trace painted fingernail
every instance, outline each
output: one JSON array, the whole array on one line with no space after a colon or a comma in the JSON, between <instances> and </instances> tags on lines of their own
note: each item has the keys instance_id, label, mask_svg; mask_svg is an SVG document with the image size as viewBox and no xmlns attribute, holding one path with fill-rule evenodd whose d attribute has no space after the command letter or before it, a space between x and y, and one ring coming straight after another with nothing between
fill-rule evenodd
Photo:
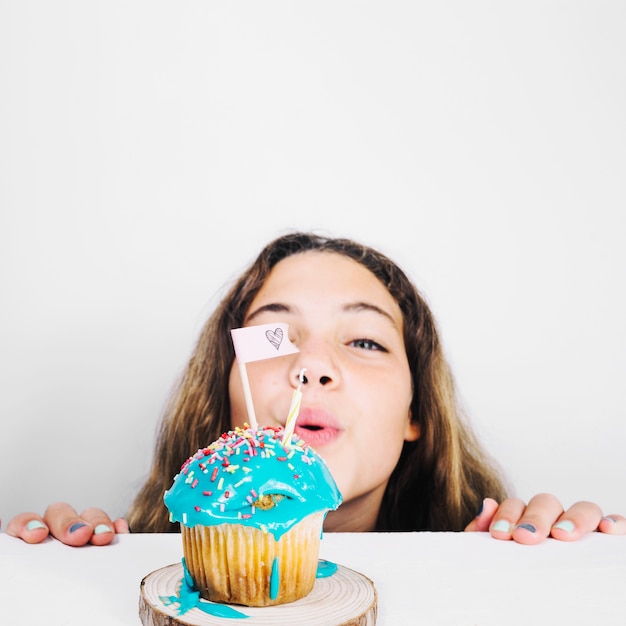
<instances>
[{"instance_id":1,"label":"painted fingernail","mask_svg":"<svg viewBox=\"0 0 626 626\"><path fill-rule=\"evenodd\" d=\"M523 529L528 531L529 532L533 533L537 532L535 526L529 523L522 523L517 526L518 529Z\"/></svg>"},{"instance_id":2,"label":"painted fingernail","mask_svg":"<svg viewBox=\"0 0 626 626\"><path fill-rule=\"evenodd\" d=\"M82 522L76 522L78 523L74 523L69 529L69 533L73 533L86 526L87 526L87 524Z\"/></svg>"},{"instance_id":3,"label":"painted fingernail","mask_svg":"<svg viewBox=\"0 0 626 626\"><path fill-rule=\"evenodd\" d=\"M510 530L511 526L509 522L505 520L498 520L493 524L492 529L493 531L504 532L510 532Z\"/></svg>"},{"instance_id":4,"label":"painted fingernail","mask_svg":"<svg viewBox=\"0 0 626 626\"><path fill-rule=\"evenodd\" d=\"M555 524L553 528L556 528L564 531L568 533L572 533L575 529L575 527L574 523L568 520L563 520Z\"/></svg>"},{"instance_id":5,"label":"painted fingernail","mask_svg":"<svg viewBox=\"0 0 626 626\"><path fill-rule=\"evenodd\" d=\"M612 523L617 523L617 519L613 517L609 516L607 516L603 518L604 521L608 521Z\"/></svg>"},{"instance_id":6,"label":"painted fingernail","mask_svg":"<svg viewBox=\"0 0 626 626\"><path fill-rule=\"evenodd\" d=\"M569 520L565 519L554 525L554 528L559 528L557 529L563 530L567 533L573 533L576 526L574 526L574 522L570 522Z\"/></svg>"},{"instance_id":7,"label":"painted fingernail","mask_svg":"<svg viewBox=\"0 0 626 626\"><path fill-rule=\"evenodd\" d=\"M481 503L480 507L476 515L476 517L479 517L483 511L484 507L484 499Z\"/></svg>"},{"instance_id":8,"label":"painted fingernail","mask_svg":"<svg viewBox=\"0 0 626 626\"><path fill-rule=\"evenodd\" d=\"M43 528L47 528L45 524L38 520L32 520L26 525L26 529L30 531Z\"/></svg>"},{"instance_id":9,"label":"painted fingernail","mask_svg":"<svg viewBox=\"0 0 626 626\"><path fill-rule=\"evenodd\" d=\"M100 524L96 526L94 530L94 534L112 533L113 529L109 526L105 524Z\"/></svg>"}]
</instances>

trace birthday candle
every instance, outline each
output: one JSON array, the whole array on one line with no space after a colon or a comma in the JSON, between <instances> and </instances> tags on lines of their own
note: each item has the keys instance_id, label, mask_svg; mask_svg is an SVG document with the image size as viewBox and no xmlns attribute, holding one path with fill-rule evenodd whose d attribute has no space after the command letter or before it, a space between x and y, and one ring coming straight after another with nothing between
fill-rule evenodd
<instances>
[{"instance_id":1,"label":"birthday candle","mask_svg":"<svg viewBox=\"0 0 626 626\"><path fill-rule=\"evenodd\" d=\"M303 368L300 372L299 377L300 382L298 386L293 392L291 404L285 426L285 430L282 442L283 445L287 445L290 441L295 428L296 420L300 409L302 397L301 387L304 381L304 373L307 368Z\"/></svg>"}]
</instances>

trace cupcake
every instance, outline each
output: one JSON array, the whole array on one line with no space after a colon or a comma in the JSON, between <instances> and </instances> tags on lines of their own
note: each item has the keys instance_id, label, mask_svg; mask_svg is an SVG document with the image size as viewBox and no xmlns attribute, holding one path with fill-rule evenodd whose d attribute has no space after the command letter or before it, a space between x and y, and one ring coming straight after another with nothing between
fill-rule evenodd
<instances>
[{"instance_id":1,"label":"cupcake","mask_svg":"<svg viewBox=\"0 0 626 626\"><path fill-rule=\"evenodd\" d=\"M283 445L283 428L259 427L231 430L207 447L199 450L185 462L164 497L172 522L180 522L185 563L201 597L214 602L252 606L268 606L292 602L308 595L315 582L323 522L328 511L336 509L341 504L341 495L325 463L306 442L294 435Z\"/></svg>"}]
</instances>

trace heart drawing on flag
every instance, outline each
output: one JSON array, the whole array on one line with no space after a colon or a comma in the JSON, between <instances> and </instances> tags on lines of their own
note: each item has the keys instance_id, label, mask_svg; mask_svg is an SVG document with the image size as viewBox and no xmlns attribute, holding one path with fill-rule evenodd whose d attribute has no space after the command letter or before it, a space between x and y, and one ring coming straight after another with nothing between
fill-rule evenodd
<instances>
[{"instance_id":1,"label":"heart drawing on flag","mask_svg":"<svg viewBox=\"0 0 626 626\"><path fill-rule=\"evenodd\" d=\"M283 339L283 329L279 327L274 330L266 330L265 334L269 342L278 350Z\"/></svg>"}]
</instances>

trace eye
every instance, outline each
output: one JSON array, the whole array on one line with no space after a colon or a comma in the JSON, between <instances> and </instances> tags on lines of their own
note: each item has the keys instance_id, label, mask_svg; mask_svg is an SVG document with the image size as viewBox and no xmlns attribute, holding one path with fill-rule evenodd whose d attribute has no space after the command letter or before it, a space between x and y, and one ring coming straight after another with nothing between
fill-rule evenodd
<instances>
[{"instance_id":1,"label":"eye","mask_svg":"<svg viewBox=\"0 0 626 626\"><path fill-rule=\"evenodd\" d=\"M386 352L387 350L382 346L378 343L372 340L362 338L364 339L356 339L351 341L349 345L362 349L367 350L381 351Z\"/></svg>"}]
</instances>

